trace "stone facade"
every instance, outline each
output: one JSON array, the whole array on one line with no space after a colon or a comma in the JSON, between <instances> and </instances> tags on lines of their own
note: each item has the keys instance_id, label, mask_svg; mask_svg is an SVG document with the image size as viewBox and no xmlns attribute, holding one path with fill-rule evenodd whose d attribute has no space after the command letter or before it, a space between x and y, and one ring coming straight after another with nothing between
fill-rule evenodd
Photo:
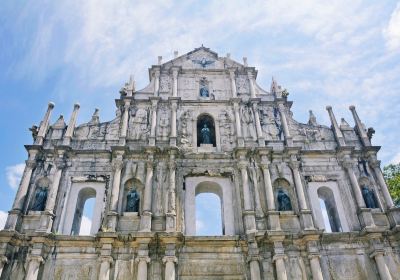
<instances>
[{"instance_id":1,"label":"stone facade","mask_svg":"<svg viewBox=\"0 0 400 280\"><path fill-rule=\"evenodd\" d=\"M354 129L344 119L339 125L330 106L326 107L331 121L330 127L318 124L311 111L309 123L303 124L293 120L288 92L273 80L270 91L263 90L256 83L257 69L248 66L245 58L242 65L228 57L221 57L203 46L165 63L161 61L149 69L150 84L142 90L136 90L132 79L120 90L115 120L100 122L98 109L88 123L76 125L79 104L75 105L67 126L62 116L52 125L50 119L54 104L50 103L43 120L37 129L33 129L34 144L25 146L29 155L21 182L4 230L0 232L0 279L141 279L189 280L194 279L400 279L399 234L400 216L392 201L385 184L377 157L378 147L370 145L371 134L360 120L354 107L350 107L355 123ZM218 195L221 200L223 231L222 236L196 236L195 209L195 195L208 192ZM83 207L88 198L94 198L95 204L90 236L79 236Z\"/></svg>"}]
</instances>

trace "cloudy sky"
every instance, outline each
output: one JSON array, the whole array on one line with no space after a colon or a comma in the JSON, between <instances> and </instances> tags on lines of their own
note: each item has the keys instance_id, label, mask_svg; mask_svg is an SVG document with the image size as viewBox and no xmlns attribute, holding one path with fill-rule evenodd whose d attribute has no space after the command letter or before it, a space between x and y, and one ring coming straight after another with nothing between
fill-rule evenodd
<instances>
[{"instance_id":1,"label":"cloudy sky","mask_svg":"<svg viewBox=\"0 0 400 280\"><path fill-rule=\"evenodd\" d=\"M223 56L228 53L239 62L246 55L250 64L259 70L257 82L268 90L272 75L290 92L289 98L294 101L293 110L296 120L307 122L308 109L312 109L320 123L329 125L325 105L332 105L337 118L345 117L349 124L353 123L348 106L354 104L366 126L376 128L373 145L381 145L380 159L386 164L400 161L400 28L400 1L364 1L352 0L318 1L306 0L293 2L288 0L272 1L201 1L106 1L98 0L20 1L4 0L0 5L0 128L2 132L0 140L0 228L13 201L27 154L22 145L33 143L27 127L39 123L45 112L48 101L54 101L56 105L53 115L52 122L61 114L68 120L75 101L82 104L78 122L88 121L95 107L100 108L102 121L111 120L115 111L114 99L118 97L118 91L131 74L135 75L138 88L144 87L148 81L148 67L157 62L157 56L162 55L165 61L171 59L175 50L183 54L203 44Z\"/></svg>"}]
</instances>

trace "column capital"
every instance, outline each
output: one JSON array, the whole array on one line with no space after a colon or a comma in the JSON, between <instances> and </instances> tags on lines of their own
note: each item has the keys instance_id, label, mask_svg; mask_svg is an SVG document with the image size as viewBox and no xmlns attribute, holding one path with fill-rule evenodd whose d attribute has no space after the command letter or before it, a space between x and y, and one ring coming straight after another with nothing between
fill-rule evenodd
<instances>
[{"instance_id":1,"label":"column capital","mask_svg":"<svg viewBox=\"0 0 400 280\"><path fill-rule=\"evenodd\" d=\"M34 160L27 160L25 161L26 167L27 167L31 169L35 168L36 164L36 161Z\"/></svg>"},{"instance_id":2,"label":"column capital","mask_svg":"<svg viewBox=\"0 0 400 280\"><path fill-rule=\"evenodd\" d=\"M275 254L272 259L273 262L276 262L278 260L286 260L287 258L288 257L284 254Z\"/></svg>"},{"instance_id":3,"label":"column capital","mask_svg":"<svg viewBox=\"0 0 400 280\"><path fill-rule=\"evenodd\" d=\"M176 162L170 161L168 164L169 169L171 170L175 170L177 165Z\"/></svg>"},{"instance_id":4,"label":"column capital","mask_svg":"<svg viewBox=\"0 0 400 280\"><path fill-rule=\"evenodd\" d=\"M242 169L246 169L248 167L248 163L245 161L239 161L237 164L238 168L242 170Z\"/></svg>"},{"instance_id":5,"label":"column capital","mask_svg":"<svg viewBox=\"0 0 400 280\"><path fill-rule=\"evenodd\" d=\"M315 254L310 254L308 257L309 260L316 259L314 258L320 259L321 255L320 257L320 254L317 254L313 253Z\"/></svg>"},{"instance_id":6,"label":"column capital","mask_svg":"<svg viewBox=\"0 0 400 280\"><path fill-rule=\"evenodd\" d=\"M61 170L59 169L64 169L67 165L66 161L65 160L61 158L58 158L54 160L54 163L57 168L57 169Z\"/></svg>"},{"instance_id":7,"label":"column capital","mask_svg":"<svg viewBox=\"0 0 400 280\"><path fill-rule=\"evenodd\" d=\"M369 257L371 258L375 258L377 256L383 256L385 255L385 251L383 249L380 249L376 250L372 253L371 253Z\"/></svg>"},{"instance_id":8,"label":"column capital","mask_svg":"<svg viewBox=\"0 0 400 280\"><path fill-rule=\"evenodd\" d=\"M143 262L150 263L151 260L149 256L138 256L135 258L135 262Z\"/></svg>"},{"instance_id":9,"label":"column capital","mask_svg":"<svg viewBox=\"0 0 400 280\"><path fill-rule=\"evenodd\" d=\"M164 256L162 259L162 261L165 265L166 262L170 262L177 263L178 261L177 257L175 256Z\"/></svg>"},{"instance_id":10,"label":"column capital","mask_svg":"<svg viewBox=\"0 0 400 280\"><path fill-rule=\"evenodd\" d=\"M291 161L290 160L289 165L292 169L293 170L298 170L300 166L300 162L298 161Z\"/></svg>"},{"instance_id":11,"label":"column capital","mask_svg":"<svg viewBox=\"0 0 400 280\"><path fill-rule=\"evenodd\" d=\"M5 256L1 256L0 259L0 263L4 264L8 263L8 258Z\"/></svg>"},{"instance_id":12,"label":"column capital","mask_svg":"<svg viewBox=\"0 0 400 280\"><path fill-rule=\"evenodd\" d=\"M343 159L341 163L342 163L343 167L349 170L353 169L354 168L356 164L353 160L349 159Z\"/></svg>"},{"instance_id":13,"label":"column capital","mask_svg":"<svg viewBox=\"0 0 400 280\"><path fill-rule=\"evenodd\" d=\"M114 159L112 162L112 169L113 171L117 171L122 170L124 163L122 159Z\"/></svg>"},{"instance_id":14,"label":"column capital","mask_svg":"<svg viewBox=\"0 0 400 280\"><path fill-rule=\"evenodd\" d=\"M27 262L32 262L43 263L44 261L43 257L41 256L31 255L26 258Z\"/></svg>"},{"instance_id":15,"label":"column capital","mask_svg":"<svg viewBox=\"0 0 400 280\"><path fill-rule=\"evenodd\" d=\"M172 74L174 79L176 79L178 76L179 69L177 68L172 68Z\"/></svg>"},{"instance_id":16,"label":"column capital","mask_svg":"<svg viewBox=\"0 0 400 280\"><path fill-rule=\"evenodd\" d=\"M376 159L372 159L368 161L369 165L373 168L380 168L381 162L381 161Z\"/></svg>"},{"instance_id":17,"label":"column capital","mask_svg":"<svg viewBox=\"0 0 400 280\"><path fill-rule=\"evenodd\" d=\"M111 256L100 256L98 260L102 263L104 262L108 262L108 263L112 264L114 260L113 259Z\"/></svg>"},{"instance_id":18,"label":"column capital","mask_svg":"<svg viewBox=\"0 0 400 280\"><path fill-rule=\"evenodd\" d=\"M264 161L263 160L260 164L261 169L268 169L270 164L269 162Z\"/></svg>"},{"instance_id":19,"label":"column capital","mask_svg":"<svg viewBox=\"0 0 400 280\"><path fill-rule=\"evenodd\" d=\"M263 258L259 255L249 255L248 257L247 255L246 262L248 263L252 261L261 261L262 259Z\"/></svg>"}]
</instances>

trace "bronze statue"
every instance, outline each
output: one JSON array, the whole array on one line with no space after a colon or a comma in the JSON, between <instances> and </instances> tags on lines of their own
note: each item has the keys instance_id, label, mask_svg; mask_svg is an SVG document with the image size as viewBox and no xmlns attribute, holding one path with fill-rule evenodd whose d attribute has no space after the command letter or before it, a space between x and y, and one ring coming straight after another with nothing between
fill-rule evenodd
<instances>
[{"instance_id":1,"label":"bronze statue","mask_svg":"<svg viewBox=\"0 0 400 280\"><path fill-rule=\"evenodd\" d=\"M139 206L140 198L136 190L133 189L129 191L127 195L126 212L139 212Z\"/></svg>"},{"instance_id":2,"label":"bronze statue","mask_svg":"<svg viewBox=\"0 0 400 280\"><path fill-rule=\"evenodd\" d=\"M367 186L363 186L362 189L362 194L367 208L378 208L376 203L375 198L373 191L368 188Z\"/></svg>"},{"instance_id":3,"label":"bronze statue","mask_svg":"<svg viewBox=\"0 0 400 280\"><path fill-rule=\"evenodd\" d=\"M38 186L35 192L35 197L34 201L30 210L35 211L44 211L47 199L47 189L46 187Z\"/></svg>"},{"instance_id":4,"label":"bronze statue","mask_svg":"<svg viewBox=\"0 0 400 280\"><path fill-rule=\"evenodd\" d=\"M211 137L211 132L209 128L208 129L207 124L204 124L204 126L201 130L201 140L202 138L201 144L212 144Z\"/></svg>"},{"instance_id":5,"label":"bronze statue","mask_svg":"<svg viewBox=\"0 0 400 280\"><path fill-rule=\"evenodd\" d=\"M278 211L291 211L292 209L292 207L291 202L289 197L284 191L280 189L278 192L277 201L278 199Z\"/></svg>"}]
</instances>

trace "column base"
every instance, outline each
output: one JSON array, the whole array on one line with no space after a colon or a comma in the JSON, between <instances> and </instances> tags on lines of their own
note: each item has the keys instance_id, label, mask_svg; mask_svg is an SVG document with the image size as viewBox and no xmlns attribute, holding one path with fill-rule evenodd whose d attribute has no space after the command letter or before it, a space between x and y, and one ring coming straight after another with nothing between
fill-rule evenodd
<instances>
[{"instance_id":1,"label":"column base","mask_svg":"<svg viewBox=\"0 0 400 280\"><path fill-rule=\"evenodd\" d=\"M312 211L310 210L301 210L300 213L300 219L301 225L303 230L315 230L315 229L312 216Z\"/></svg>"},{"instance_id":2,"label":"column base","mask_svg":"<svg viewBox=\"0 0 400 280\"><path fill-rule=\"evenodd\" d=\"M122 136L119 140L118 144L120 145L118 146L124 146L126 143L126 139L124 136L122 139Z\"/></svg>"},{"instance_id":3,"label":"column base","mask_svg":"<svg viewBox=\"0 0 400 280\"><path fill-rule=\"evenodd\" d=\"M277 231L281 231L280 221L279 212L277 211L268 211L267 214L267 226L269 230Z\"/></svg>"},{"instance_id":4,"label":"column base","mask_svg":"<svg viewBox=\"0 0 400 280\"><path fill-rule=\"evenodd\" d=\"M19 222L21 215L21 211L18 209L14 209L7 212L9 213L7 219L4 229L7 230L12 231L16 230L18 222Z\"/></svg>"},{"instance_id":5,"label":"column base","mask_svg":"<svg viewBox=\"0 0 400 280\"><path fill-rule=\"evenodd\" d=\"M170 146L172 146L176 147L177 143L176 145L177 141L177 137L170 137L170 141L169 139L170 143Z\"/></svg>"},{"instance_id":6,"label":"column base","mask_svg":"<svg viewBox=\"0 0 400 280\"><path fill-rule=\"evenodd\" d=\"M117 227L118 213L114 211L110 211L107 216L107 230L111 232L115 232Z\"/></svg>"},{"instance_id":7,"label":"column base","mask_svg":"<svg viewBox=\"0 0 400 280\"><path fill-rule=\"evenodd\" d=\"M374 228L375 226L375 224L373 218L371 209L367 208L359 208L358 212L358 216L362 227L364 231L364 229Z\"/></svg>"},{"instance_id":8,"label":"column base","mask_svg":"<svg viewBox=\"0 0 400 280\"><path fill-rule=\"evenodd\" d=\"M238 137L237 139L237 143L238 147L244 147L244 138L242 137Z\"/></svg>"},{"instance_id":9,"label":"column base","mask_svg":"<svg viewBox=\"0 0 400 280\"><path fill-rule=\"evenodd\" d=\"M36 232L43 233L50 233L52 228L53 220L53 218L56 216L51 212L46 210L44 211L43 211L41 216L40 219L40 223L39 227L36 231Z\"/></svg>"},{"instance_id":10,"label":"column base","mask_svg":"<svg viewBox=\"0 0 400 280\"><path fill-rule=\"evenodd\" d=\"M265 139L263 138L258 138L258 143L259 147L265 147Z\"/></svg>"},{"instance_id":11,"label":"column base","mask_svg":"<svg viewBox=\"0 0 400 280\"><path fill-rule=\"evenodd\" d=\"M152 213L148 211L143 211L141 215L140 226L140 232L151 232L151 221Z\"/></svg>"},{"instance_id":12,"label":"column base","mask_svg":"<svg viewBox=\"0 0 400 280\"><path fill-rule=\"evenodd\" d=\"M256 226L255 216L255 212L251 210L246 210L243 212L245 225L246 234L253 233L257 231Z\"/></svg>"},{"instance_id":13,"label":"column base","mask_svg":"<svg viewBox=\"0 0 400 280\"><path fill-rule=\"evenodd\" d=\"M176 214L174 213L166 213L166 232L175 232L176 230Z\"/></svg>"},{"instance_id":14,"label":"column base","mask_svg":"<svg viewBox=\"0 0 400 280\"><path fill-rule=\"evenodd\" d=\"M155 146L155 144L156 140L155 137L149 137L149 146Z\"/></svg>"}]
</instances>

